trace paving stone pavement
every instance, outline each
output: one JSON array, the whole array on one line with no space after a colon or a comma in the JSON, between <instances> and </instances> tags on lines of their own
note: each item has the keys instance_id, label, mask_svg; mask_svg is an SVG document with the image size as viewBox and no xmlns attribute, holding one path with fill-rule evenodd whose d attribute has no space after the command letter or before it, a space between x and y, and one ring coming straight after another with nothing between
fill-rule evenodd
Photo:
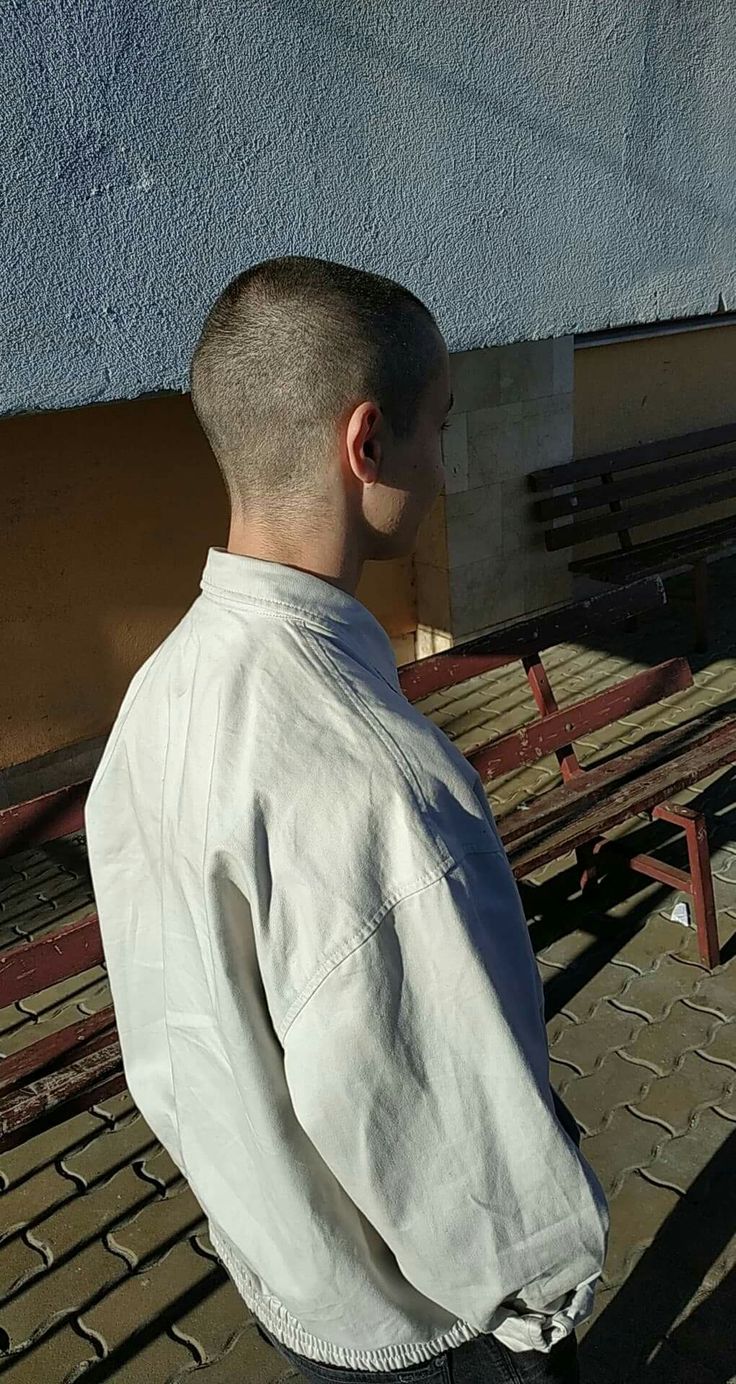
<instances>
[{"instance_id":1,"label":"paving stone pavement","mask_svg":"<svg viewBox=\"0 0 736 1384\"><path fill-rule=\"evenodd\" d=\"M522 893L546 994L552 1080L581 1124L584 1151L610 1194L612 1224L608 1258L593 1317L581 1334L582 1377L586 1384L730 1384L736 1381L736 825L736 772L725 771L706 787L723 962L711 975L699 963L693 930L670 920L677 893L623 872L604 878L594 895L581 899L570 860L559 861L524 884ZM11 1384L67 1384L113 1380L125 1384L277 1384L297 1376L263 1340L212 1250L201 1209L125 1092L0 1156L0 1375ZM81 834L0 862L0 949L82 916L93 900ZM663 726L700 720L736 706L736 609L733 564L723 562L714 572L714 607L721 611L717 638L708 654L693 660L697 685L656 710L636 714L613 732L587 737L582 752L588 763ZM606 651L565 645L549 657L550 676L560 700L575 699L689 645L689 616L670 607L655 625L610 640ZM423 708L465 749L521 723L534 712L524 680L512 668L427 700ZM0 1057L110 1001L104 966L0 1012ZM491 800L498 817L554 782L555 761L494 783ZM674 830L638 819L621 829L677 865L683 860Z\"/></svg>"}]
</instances>

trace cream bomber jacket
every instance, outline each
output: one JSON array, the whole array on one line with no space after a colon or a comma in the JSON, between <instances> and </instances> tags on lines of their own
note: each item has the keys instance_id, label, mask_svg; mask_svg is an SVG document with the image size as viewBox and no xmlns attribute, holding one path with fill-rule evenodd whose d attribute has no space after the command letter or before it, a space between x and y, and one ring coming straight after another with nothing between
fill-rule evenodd
<instances>
[{"instance_id":1,"label":"cream bomber jacket","mask_svg":"<svg viewBox=\"0 0 736 1384\"><path fill-rule=\"evenodd\" d=\"M550 1088L540 982L514 881L478 775L438 729L404 699L387 634L358 600L306 572L210 548L197 600L131 681L90 791L86 813L90 862L127 1080L135 1103L189 1182L209 1221L212 1242L246 1303L276 1337L301 1355L346 1368L381 1370L407 1368L488 1331L514 1350L547 1350L589 1313L605 1250L607 1215L602 1190L556 1115Z\"/></svg>"}]
</instances>

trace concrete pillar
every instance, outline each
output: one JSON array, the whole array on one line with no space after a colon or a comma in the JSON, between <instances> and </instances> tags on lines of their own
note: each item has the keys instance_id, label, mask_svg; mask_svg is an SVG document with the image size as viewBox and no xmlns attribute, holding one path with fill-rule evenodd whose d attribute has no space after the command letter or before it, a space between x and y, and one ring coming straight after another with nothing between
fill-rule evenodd
<instances>
[{"instance_id":1,"label":"concrete pillar","mask_svg":"<svg viewBox=\"0 0 736 1384\"><path fill-rule=\"evenodd\" d=\"M531 519L531 497L525 478L532 470L572 459L573 337L568 337L458 353L451 358L455 403L449 429L442 435L447 484L420 533L415 560L417 599L416 658L438 652L489 627L564 600L572 593L566 553L546 553L540 525Z\"/></svg>"}]
</instances>

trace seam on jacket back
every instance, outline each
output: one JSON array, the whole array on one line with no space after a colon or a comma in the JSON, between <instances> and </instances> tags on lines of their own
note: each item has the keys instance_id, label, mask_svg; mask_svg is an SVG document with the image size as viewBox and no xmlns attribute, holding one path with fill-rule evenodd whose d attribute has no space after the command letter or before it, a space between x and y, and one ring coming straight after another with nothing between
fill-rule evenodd
<instances>
[{"instance_id":1,"label":"seam on jacket back","mask_svg":"<svg viewBox=\"0 0 736 1384\"><path fill-rule=\"evenodd\" d=\"M114 733L109 736L95 775L96 782L95 787L106 777L113 752L117 745L127 722L137 702L153 671L164 651L163 643L151 656L149 666L136 691L126 708L124 715L118 713L119 719L117 724L114 728ZM91 791L87 796L87 802L90 798ZM140 667L134 676L141 672Z\"/></svg>"},{"instance_id":2,"label":"seam on jacket back","mask_svg":"<svg viewBox=\"0 0 736 1384\"><path fill-rule=\"evenodd\" d=\"M310 642L326 669L331 679L350 700L364 721L378 735L410 789L418 812L427 819L432 840L440 860L445 861L450 858L444 843L431 824L431 815L421 787L407 756L390 733L371 709L367 701L340 671L331 655L316 639L312 638Z\"/></svg>"},{"instance_id":3,"label":"seam on jacket back","mask_svg":"<svg viewBox=\"0 0 736 1384\"><path fill-rule=\"evenodd\" d=\"M359 930L362 935L346 944L341 954L336 957L334 953L324 961L319 969L292 1003L277 1031L280 1041L285 1044L288 1031L321 986L337 969L374 936L389 913L411 898L432 888L465 862L469 857L487 855L503 860L503 852L494 844L490 844L487 849L470 846L455 859L450 857L444 867L417 879L415 885L386 900L371 918Z\"/></svg>"}]
</instances>

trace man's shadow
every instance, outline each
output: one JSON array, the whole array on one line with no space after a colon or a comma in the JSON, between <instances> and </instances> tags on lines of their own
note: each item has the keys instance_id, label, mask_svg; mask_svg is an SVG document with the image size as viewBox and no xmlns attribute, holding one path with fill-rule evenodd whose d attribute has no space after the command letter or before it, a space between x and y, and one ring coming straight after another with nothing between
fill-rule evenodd
<instances>
[{"instance_id":1,"label":"man's shadow","mask_svg":"<svg viewBox=\"0 0 736 1384\"><path fill-rule=\"evenodd\" d=\"M679 1384L686 1380L699 1384L731 1384L736 1377L736 1262L709 1291L703 1282L736 1233L736 1127L685 1195L621 1287L581 1341L581 1376L592 1384ZM674 1324L694 1298L697 1303L684 1321ZM656 1350L666 1335L665 1348Z\"/></svg>"}]
</instances>

